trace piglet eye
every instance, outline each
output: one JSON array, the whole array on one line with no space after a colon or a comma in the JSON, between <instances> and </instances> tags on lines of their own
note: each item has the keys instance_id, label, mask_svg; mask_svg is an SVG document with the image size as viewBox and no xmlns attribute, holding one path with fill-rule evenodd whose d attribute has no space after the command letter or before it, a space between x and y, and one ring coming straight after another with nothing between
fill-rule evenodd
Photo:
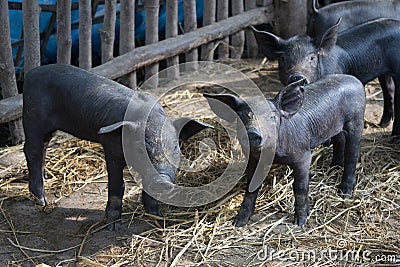
<instances>
[{"instance_id":1,"label":"piglet eye","mask_svg":"<svg viewBox=\"0 0 400 267\"><path fill-rule=\"evenodd\" d=\"M316 56L314 55L311 56L311 61L315 61L316 60Z\"/></svg>"}]
</instances>

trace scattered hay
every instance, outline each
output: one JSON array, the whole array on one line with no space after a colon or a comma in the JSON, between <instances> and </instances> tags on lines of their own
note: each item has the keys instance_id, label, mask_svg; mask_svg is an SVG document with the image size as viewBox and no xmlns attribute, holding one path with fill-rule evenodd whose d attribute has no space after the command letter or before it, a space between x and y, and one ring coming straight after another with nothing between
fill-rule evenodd
<instances>
[{"instance_id":1,"label":"scattered hay","mask_svg":"<svg viewBox=\"0 0 400 267\"><path fill-rule=\"evenodd\" d=\"M81 256L83 245L90 246L90 235L105 226L91 227L83 239L76 260L68 258L65 262L75 261L80 266L195 266L199 265L212 266L290 266L302 264L308 266L332 266L337 265L356 266L374 264L386 264L393 265L400 262L400 240L398 232L400 225L400 181L399 146L390 143L389 130L370 128L365 130L362 142L360 162L357 166L358 182L352 199L344 200L337 194L342 170L330 167L331 148L319 147L314 150L311 169L310 186L311 213L305 227L301 228L293 225L294 203L292 188L292 170L285 166L273 166L257 200L256 211L249 224L241 228L236 228L231 225L243 198L245 183L241 183L218 202L196 208L179 208L163 205L164 217L156 219L150 216L144 216L138 195L140 189L136 187L125 196L123 222L129 222L132 217L152 223L158 226L142 233L126 236L121 233L118 238L125 246L108 247L91 256ZM63 137L56 140L48 150L46 161L46 170L49 178L46 182L46 192L57 196L58 200L90 183L106 183L105 163L100 144ZM218 129L205 131L181 147L184 157L197 160L202 151L201 140L211 137L217 148L199 161L208 168L196 173L180 172L176 182L189 186L198 186L212 181L222 173L231 158L231 150L238 144L231 143L220 125L214 124ZM0 193L8 198L28 196L26 166L22 163L13 169L12 174L0 179ZM174 113L174 106L189 106L201 99L201 94L195 90L175 93L166 97L165 104L170 113ZM236 68L244 70L251 74L270 72L271 67L234 63ZM371 85L367 90L370 105L378 100L377 89ZM198 118L213 124L212 116L204 116L203 109L197 109ZM1 152L9 154L11 147ZM376 121L376 117L366 119Z\"/></svg>"}]
</instances>

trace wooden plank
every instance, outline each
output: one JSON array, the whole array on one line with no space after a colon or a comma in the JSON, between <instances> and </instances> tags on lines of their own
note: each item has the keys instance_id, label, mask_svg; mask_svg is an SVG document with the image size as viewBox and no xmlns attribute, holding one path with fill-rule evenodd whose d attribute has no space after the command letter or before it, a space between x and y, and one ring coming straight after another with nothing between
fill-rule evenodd
<instances>
[{"instance_id":1,"label":"wooden plank","mask_svg":"<svg viewBox=\"0 0 400 267\"><path fill-rule=\"evenodd\" d=\"M22 104L23 106L22 94L18 94L18 95L4 99L0 101L0 124L6 123L10 121L16 120L22 116Z\"/></svg>"},{"instance_id":2,"label":"wooden plank","mask_svg":"<svg viewBox=\"0 0 400 267\"><path fill-rule=\"evenodd\" d=\"M217 21L221 21L226 19L227 17L228 19L229 11L229 0L218 0L217 3ZM220 59L227 59L229 56L229 37L227 36L223 38L222 38L219 43L217 52L219 60Z\"/></svg>"},{"instance_id":3,"label":"wooden plank","mask_svg":"<svg viewBox=\"0 0 400 267\"><path fill-rule=\"evenodd\" d=\"M163 40L159 42L140 47L124 55L117 57L106 63L92 69L92 71L102 76L112 79L120 77L137 69L160 61L178 54L184 53L209 42L231 35L241 30L250 26L268 22L272 20L274 16L272 6L254 9L213 24L200 28L196 30L176 37Z\"/></svg>"}]
</instances>

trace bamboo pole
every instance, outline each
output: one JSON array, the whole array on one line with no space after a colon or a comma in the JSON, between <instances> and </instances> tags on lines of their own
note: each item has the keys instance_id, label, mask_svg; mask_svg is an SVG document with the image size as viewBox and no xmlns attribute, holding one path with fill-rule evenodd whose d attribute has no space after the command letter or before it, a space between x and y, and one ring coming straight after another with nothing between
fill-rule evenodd
<instances>
[{"instance_id":1,"label":"bamboo pole","mask_svg":"<svg viewBox=\"0 0 400 267\"><path fill-rule=\"evenodd\" d=\"M243 30L237 33L233 34L231 38L232 49L232 53L231 54L233 59L240 59L243 53L245 41L245 34ZM244 12L244 5L243 0L232 0L231 4L232 6L232 15L234 16L240 14Z\"/></svg>"},{"instance_id":2,"label":"bamboo pole","mask_svg":"<svg viewBox=\"0 0 400 267\"><path fill-rule=\"evenodd\" d=\"M107 0L105 2L104 13L104 17L103 28L98 30L100 34L101 40L101 60L102 64L112 59L113 59L114 44L115 36L116 9L116 0Z\"/></svg>"},{"instance_id":3,"label":"bamboo pole","mask_svg":"<svg viewBox=\"0 0 400 267\"><path fill-rule=\"evenodd\" d=\"M18 94L18 92L13 61L12 54L12 50L10 36L9 12L8 5L8 1L4 0L0 0L0 52L0 86L2 89L2 95L4 99L11 97ZM18 144L24 141L24 135L22 123L22 119L20 119L9 122L9 127L11 134L13 144Z\"/></svg>"},{"instance_id":4,"label":"bamboo pole","mask_svg":"<svg viewBox=\"0 0 400 267\"><path fill-rule=\"evenodd\" d=\"M92 14L91 16L92 9L91 4L91 0L80 0L79 3L79 62L79 67L87 70L92 68Z\"/></svg>"},{"instance_id":5,"label":"bamboo pole","mask_svg":"<svg viewBox=\"0 0 400 267\"><path fill-rule=\"evenodd\" d=\"M157 43L158 41L158 32L159 26L158 28L159 10L159 0L145 0L144 3L146 14L146 35L145 40L146 46L150 44ZM154 75L157 75L151 79L151 85L149 81L148 82L149 88L154 88L158 87L158 77L159 65L155 62L154 64L148 65L145 69L145 80L147 80Z\"/></svg>"},{"instance_id":6,"label":"bamboo pole","mask_svg":"<svg viewBox=\"0 0 400 267\"><path fill-rule=\"evenodd\" d=\"M135 0L120 0L120 33L119 54L122 55L131 51L135 48ZM133 89L136 89L137 82L136 71L126 75L121 81L121 83Z\"/></svg>"},{"instance_id":7,"label":"bamboo pole","mask_svg":"<svg viewBox=\"0 0 400 267\"><path fill-rule=\"evenodd\" d=\"M221 21L226 19L227 17L228 19L228 14L229 0L218 0L217 3L217 21ZM229 37L225 37L220 40L220 43L218 47L218 58L221 59L227 59L229 56Z\"/></svg>"},{"instance_id":8,"label":"bamboo pole","mask_svg":"<svg viewBox=\"0 0 400 267\"><path fill-rule=\"evenodd\" d=\"M167 0L166 3L166 38L176 37L178 34L178 0ZM167 67L171 67L175 66L179 64L179 55L175 55L171 57L166 59L166 61ZM167 74L168 78L175 78L179 77L179 69L177 68L169 68L171 69L167 69Z\"/></svg>"},{"instance_id":9,"label":"bamboo pole","mask_svg":"<svg viewBox=\"0 0 400 267\"><path fill-rule=\"evenodd\" d=\"M211 25L215 22L216 10L216 1L214 0L204 0L203 21L203 26ZM201 60L213 60L214 56L214 42L211 42L206 44L201 47Z\"/></svg>"},{"instance_id":10,"label":"bamboo pole","mask_svg":"<svg viewBox=\"0 0 400 267\"><path fill-rule=\"evenodd\" d=\"M196 0L188 0L184 1L184 32L187 33L197 29L197 23L196 4ZM187 69L187 71L193 71L197 69L198 55L198 49L196 48L185 54L185 61L188 62L192 62L192 64L186 66L190 68L191 69Z\"/></svg>"},{"instance_id":11,"label":"bamboo pole","mask_svg":"<svg viewBox=\"0 0 400 267\"><path fill-rule=\"evenodd\" d=\"M70 64L71 60L72 37L71 36L71 0L58 0L57 3L57 63Z\"/></svg>"}]
</instances>

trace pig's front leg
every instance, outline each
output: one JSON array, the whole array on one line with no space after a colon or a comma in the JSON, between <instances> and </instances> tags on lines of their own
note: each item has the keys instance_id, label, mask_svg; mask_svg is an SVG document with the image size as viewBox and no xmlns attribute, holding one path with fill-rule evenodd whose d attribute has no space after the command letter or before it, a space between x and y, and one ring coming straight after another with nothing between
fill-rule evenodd
<instances>
[{"instance_id":1,"label":"pig's front leg","mask_svg":"<svg viewBox=\"0 0 400 267\"><path fill-rule=\"evenodd\" d=\"M246 171L247 181L247 186L245 194L239 211L233 222L233 226L240 227L246 225L253 214L255 209L256 201L260 187L255 190L256 191L250 192L249 191L249 186L253 175L257 166L258 161L259 160L254 158L250 158Z\"/></svg>"},{"instance_id":2,"label":"pig's front leg","mask_svg":"<svg viewBox=\"0 0 400 267\"><path fill-rule=\"evenodd\" d=\"M346 136L346 142L344 162L344 171L341 183L341 192L344 198L348 198L351 197L354 188L356 184L356 175L355 177L357 161L359 157L361 133L362 133L362 129L357 129L353 130L348 130Z\"/></svg>"},{"instance_id":3,"label":"pig's front leg","mask_svg":"<svg viewBox=\"0 0 400 267\"><path fill-rule=\"evenodd\" d=\"M120 222L122 211L122 200L124 193L125 188L123 178L123 169L125 166L125 162L124 157L121 151L115 151L115 149L108 149L104 147L107 166L108 178L108 200L106 208L106 213L107 223L109 223L108 229L111 231L113 230L118 231L120 227Z\"/></svg>"},{"instance_id":4,"label":"pig's front leg","mask_svg":"<svg viewBox=\"0 0 400 267\"><path fill-rule=\"evenodd\" d=\"M296 155L296 160L291 165L293 169L294 175L294 180L293 187L295 199L295 208L294 223L300 226L304 225L306 223L310 208L308 196L309 186L309 170L311 162L311 151L307 151L305 154Z\"/></svg>"}]
</instances>

